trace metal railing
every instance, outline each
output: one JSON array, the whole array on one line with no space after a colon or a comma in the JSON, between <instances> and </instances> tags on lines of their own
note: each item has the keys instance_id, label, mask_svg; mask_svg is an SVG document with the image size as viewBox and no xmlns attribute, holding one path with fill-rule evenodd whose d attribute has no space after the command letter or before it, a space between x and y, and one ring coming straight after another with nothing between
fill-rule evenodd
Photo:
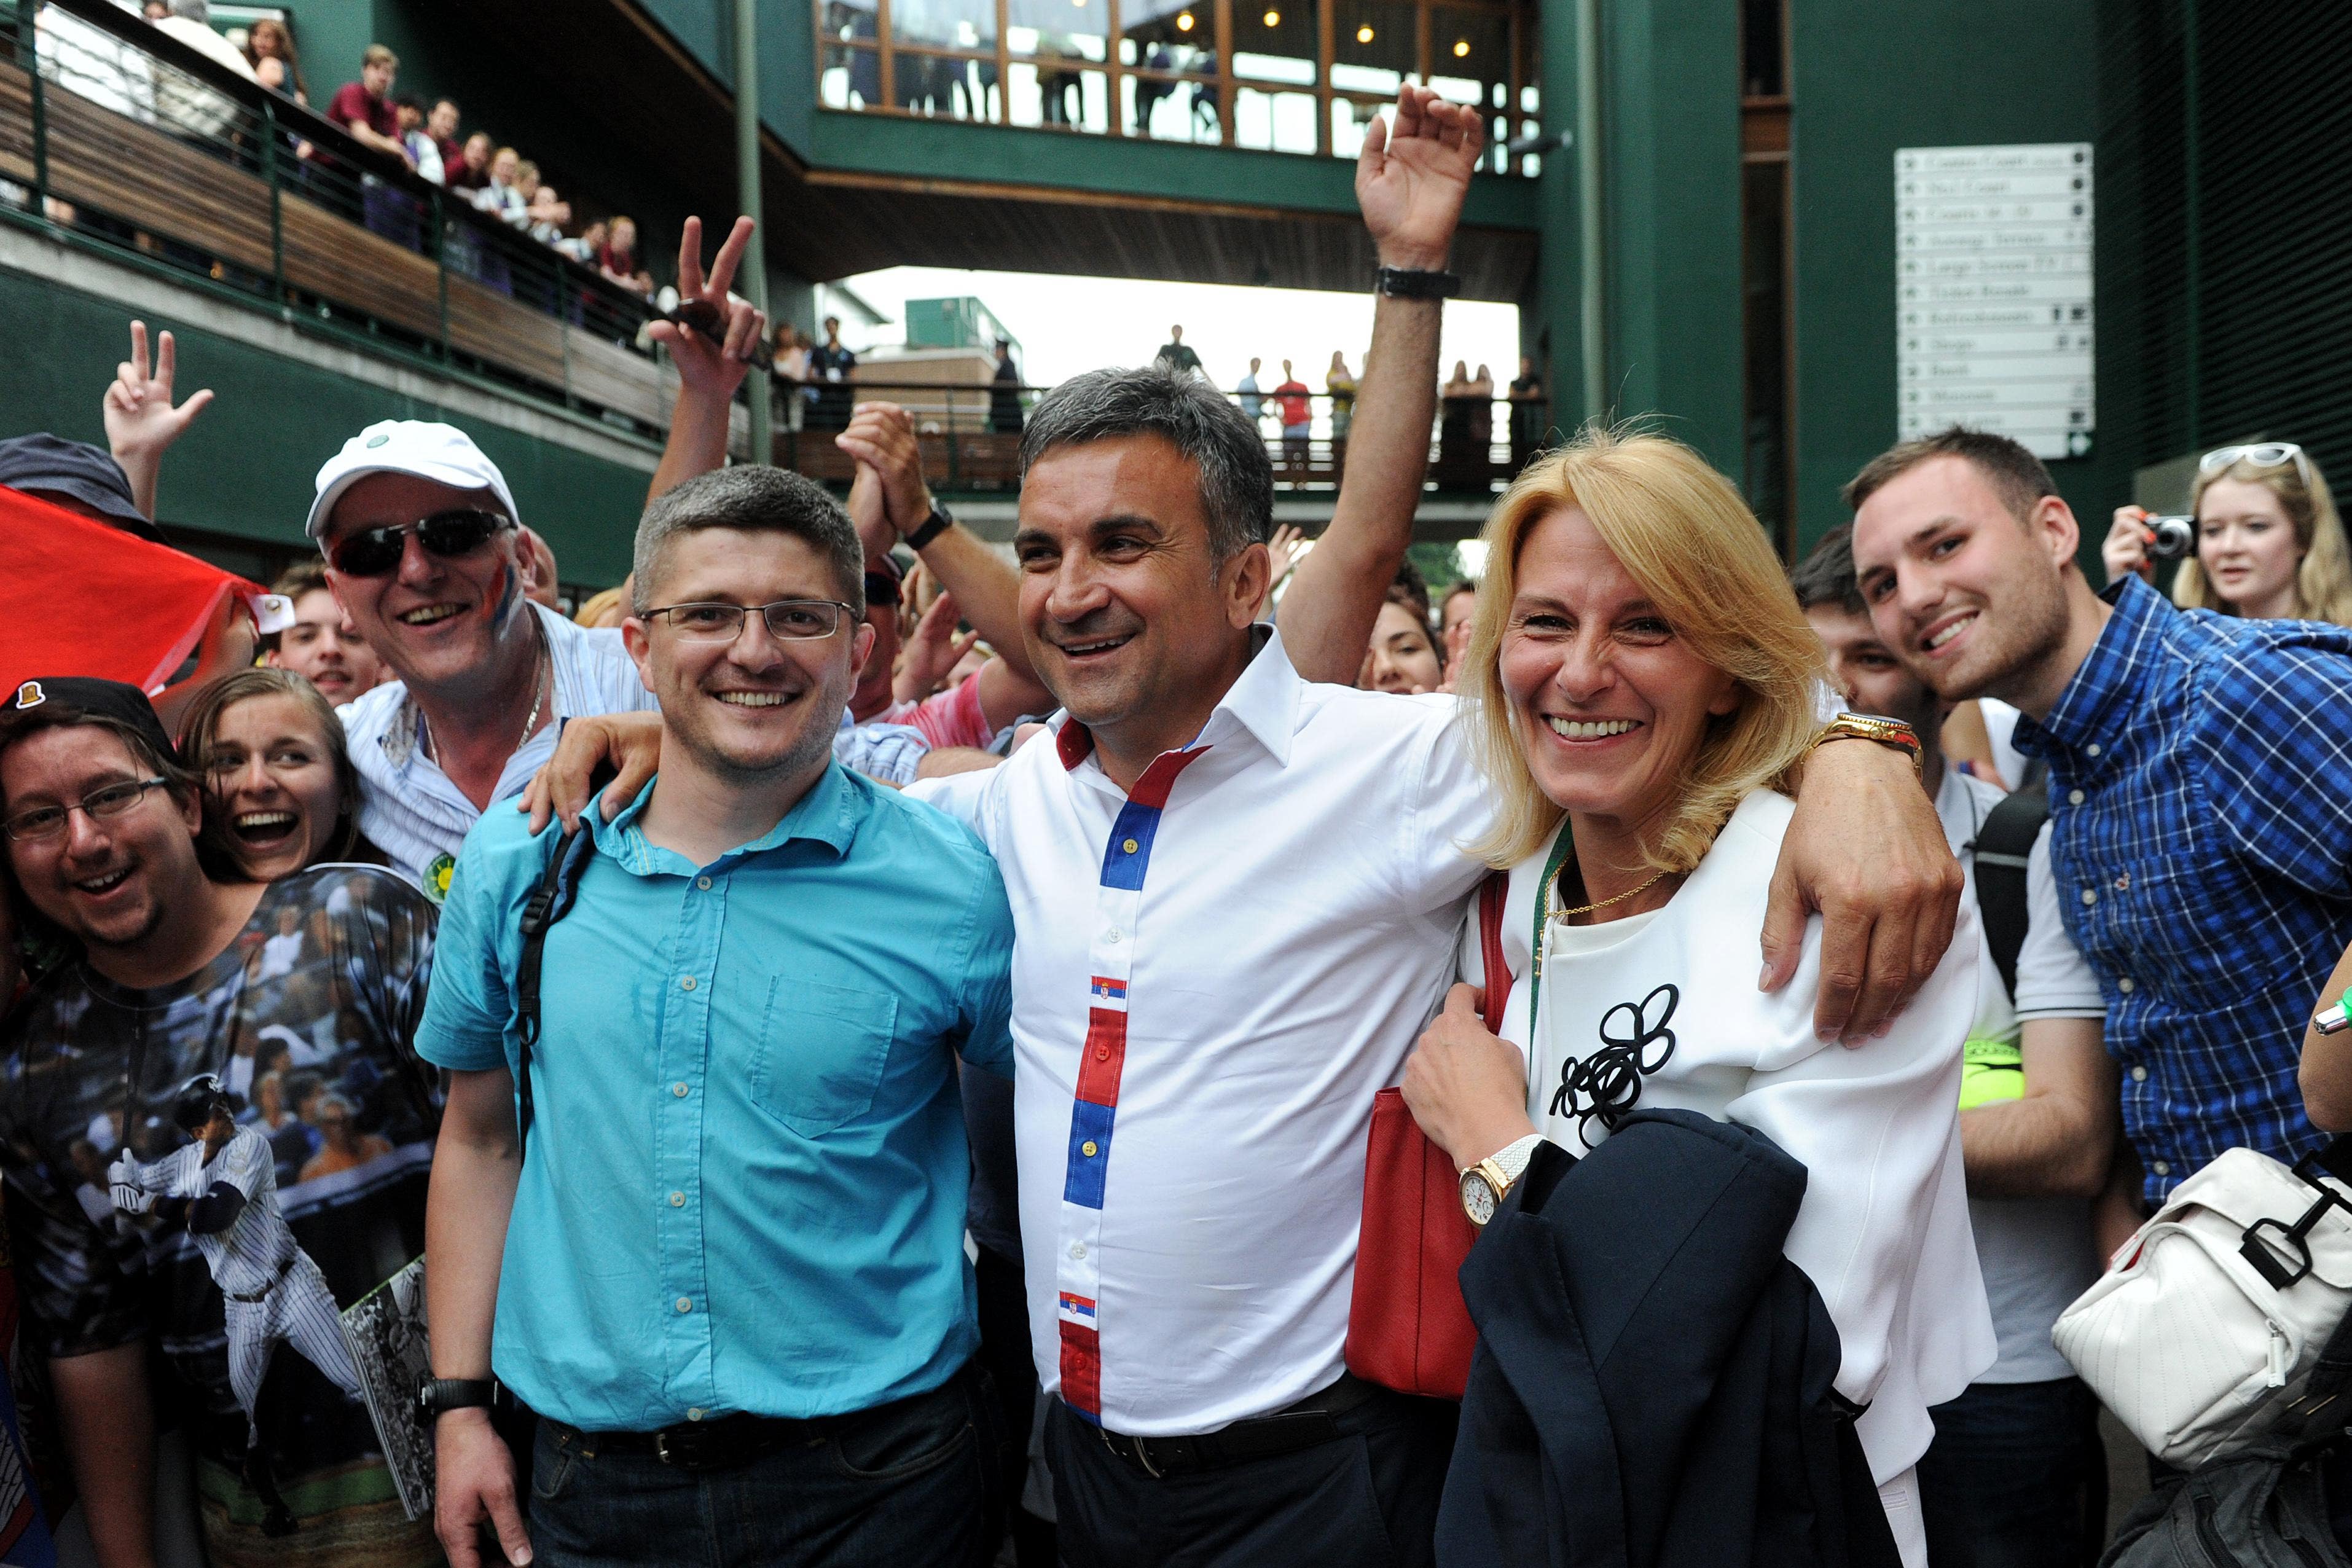
<instances>
[{"instance_id":1,"label":"metal railing","mask_svg":"<svg viewBox=\"0 0 2352 1568\"><path fill-rule=\"evenodd\" d=\"M776 463L826 483L845 486L854 476L855 464L834 442L859 401L887 401L905 406L915 418L927 473L935 485L950 491L1013 490L1018 489L1018 447L1027 411L1049 387L986 383L946 385L886 380L880 368L870 377L861 370L846 382L796 384L777 380ZM1430 449L1430 480L1439 489L1487 492L1508 482L1534 454L1550 442L1550 405L1542 399L1441 399ZM1318 393L1307 395L1304 435L1287 434L1283 400L1265 390L1253 395L1229 390L1223 395L1248 413L1255 400L1257 423L1274 464L1276 485L1292 490L1337 488L1352 424L1352 401Z\"/></svg>"},{"instance_id":2,"label":"metal railing","mask_svg":"<svg viewBox=\"0 0 2352 1568\"><path fill-rule=\"evenodd\" d=\"M652 308L640 297L410 171L402 160L362 143L314 110L247 79L104 0L0 0L0 214L216 289L264 301L292 323L349 333L562 399L566 405L658 433L675 400L676 375L639 339Z\"/></svg>"}]
</instances>

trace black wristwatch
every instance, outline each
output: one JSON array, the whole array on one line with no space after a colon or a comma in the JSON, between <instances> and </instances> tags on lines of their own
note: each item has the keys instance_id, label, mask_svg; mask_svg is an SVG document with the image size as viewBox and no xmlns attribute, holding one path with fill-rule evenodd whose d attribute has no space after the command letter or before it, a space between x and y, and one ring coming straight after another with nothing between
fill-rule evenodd
<instances>
[{"instance_id":1,"label":"black wristwatch","mask_svg":"<svg viewBox=\"0 0 2352 1568\"><path fill-rule=\"evenodd\" d=\"M1391 298L1420 300L1443 300L1458 294L1462 287L1462 278L1449 271L1406 269L1383 266L1379 268L1376 279L1376 293Z\"/></svg>"},{"instance_id":2,"label":"black wristwatch","mask_svg":"<svg viewBox=\"0 0 2352 1568\"><path fill-rule=\"evenodd\" d=\"M428 1423L447 1411L468 1408L493 1408L497 1402L498 1384L494 1378L477 1379L426 1379L420 1386L417 1396L418 1409Z\"/></svg>"},{"instance_id":3,"label":"black wristwatch","mask_svg":"<svg viewBox=\"0 0 2352 1568\"><path fill-rule=\"evenodd\" d=\"M948 509L934 499L926 520L914 531L904 537L903 542L908 548L919 552L954 524L954 520Z\"/></svg>"}]
</instances>

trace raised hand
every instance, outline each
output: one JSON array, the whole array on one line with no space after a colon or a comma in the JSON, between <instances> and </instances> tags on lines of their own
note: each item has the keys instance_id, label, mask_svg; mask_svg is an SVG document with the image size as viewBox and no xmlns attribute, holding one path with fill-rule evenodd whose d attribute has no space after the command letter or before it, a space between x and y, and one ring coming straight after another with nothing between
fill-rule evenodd
<instances>
[{"instance_id":1,"label":"raised hand","mask_svg":"<svg viewBox=\"0 0 2352 1568\"><path fill-rule=\"evenodd\" d=\"M1391 121L1376 118L1368 128L1359 158L1355 184L1359 203L1382 265L1409 269L1443 270L1474 171L1477 168L1485 137L1483 119L1476 107L1454 104L1431 90L1408 84L1401 89Z\"/></svg>"},{"instance_id":2,"label":"raised hand","mask_svg":"<svg viewBox=\"0 0 2352 1568\"><path fill-rule=\"evenodd\" d=\"M919 701L939 690L961 659L979 641L977 630L960 636L956 630L960 614L952 594L941 592L919 620L912 635L905 640L901 666L894 682L893 699L901 701Z\"/></svg>"},{"instance_id":3,"label":"raised hand","mask_svg":"<svg viewBox=\"0 0 2352 1568\"><path fill-rule=\"evenodd\" d=\"M174 335L167 330L159 334L152 374L149 368L148 331L142 321L131 322L131 358L118 364L117 375L102 397L102 415L110 451L131 479L135 503L149 519L154 518L156 485L163 456L215 397L211 389L198 390L175 407L172 400L177 363Z\"/></svg>"},{"instance_id":4,"label":"raised hand","mask_svg":"<svg viewBox=\"0 0 2352 1568\"><path fill-rule=\"evenodd\" d=\"M738 217L706 275L701 262L702 226L699 217L688 216L682 226L677 272L680 300L702 300L717 308L727 324L722 339L718 342L675 321L656 321L649 329L652 338L667 345L685 388L703 399L730 400L746 374L754 351L767 332L767 315L729 291L756 229L750 216Z\"/></svg>"},{"instance_id":5,"label":"raised hand","mask_svg":"<svg viewBox=\"0 0 2352 1568\"><path fill-rule=\"evenodd\" d=\"M922 469L922 457L913 416L898 405L880 401L857 404L847 426L835 437L838 447L863 465L870 465L880 479L886 513L895 540L918 530L930 511L932 501Z\"/></svg>"}]
</instances>

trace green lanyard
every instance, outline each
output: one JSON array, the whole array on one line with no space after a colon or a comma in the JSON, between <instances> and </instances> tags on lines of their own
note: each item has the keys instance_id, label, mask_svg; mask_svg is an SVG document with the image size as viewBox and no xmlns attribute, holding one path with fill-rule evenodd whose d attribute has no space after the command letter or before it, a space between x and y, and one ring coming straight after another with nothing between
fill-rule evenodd
<instances>
[{"instance_id":1,"label":"green lanyard","mask_svg":"<svg viewBox=\"0 0 2352 1568\"><path fill-rule=\"evenodd\" d=\"M1535 1046L1537 1019L1542 977L1542 961L1550 890L1572 849L1572 833L1564 818L1547 863L1542 879L1535 892L1528 1010L1528 1047L1531 1060Z\"/></svg>"}]
</instances>

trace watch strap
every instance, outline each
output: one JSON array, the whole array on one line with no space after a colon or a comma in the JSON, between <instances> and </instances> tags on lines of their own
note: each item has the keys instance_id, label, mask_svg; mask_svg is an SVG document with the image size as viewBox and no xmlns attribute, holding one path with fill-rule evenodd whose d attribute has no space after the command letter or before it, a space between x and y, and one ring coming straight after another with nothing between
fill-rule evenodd
<instances>
[{"instance_id":1,"label":"watch strap","mask_svg":"<svg viewBox=\"0 0 2352 1568\"><path fill-rule=\"evenodd\" d=\"M908 548L919 552L953 525L954 520L948 509L934 500L924 521L902 540Z\"/></svg>"},{"instance_id":2,"label":"watch strap","mask_svg":"<svg viewBox=\"0 0 2352 1568\"><path fill-rule=\"evenodd\" d=\"M1543 1140L1541 1133L1531 1133L1522 1137L1489 1157L1488 1163L1500 1171L1508 1184L1516 1184L1526 1170L1536 1148Z\"/></svg>"},{"instance_id":3,"label":"watch strap","mask_svg":"<svg viewBox=\"0 0 2352 1568\"><path fill-rule=\"evenodd\" d=\"M418 1407L429 1417L456 1409L494 1407L497 1402L498 1383L492 1378L476 1379L426 1379L419 1388Z\"/></svg>"},{"instance_id":4,"label":"watch strap","mask_svg":"<svg viewBox=\"0 0 2352 1568\"><path fill-rule=\"evenodd\" d=\"M1375 292L1390 298L1440 300L1459 294L1463 285L1460 276L1449 271L1399 268L1382 266L1379 268L1376 277Z\"/></svg>"}]
</instances>

